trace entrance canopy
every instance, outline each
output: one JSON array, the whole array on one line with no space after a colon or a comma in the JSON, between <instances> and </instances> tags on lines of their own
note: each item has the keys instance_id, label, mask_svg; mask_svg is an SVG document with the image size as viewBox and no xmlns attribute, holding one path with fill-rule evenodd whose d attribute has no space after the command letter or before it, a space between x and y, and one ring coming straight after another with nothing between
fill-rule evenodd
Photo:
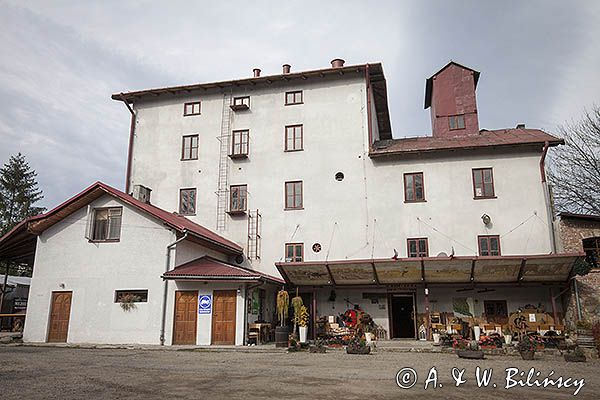
<instances>
[{"instance_id":1,"label":"entrance canopy","mask_svg":"<svg viewBox=\"0 0 600 400\"><path fill-rule=\"evenodd\" d=\"M570 278L575 261L584 254L563 254L483 257L473 256L437 257L390 259L352 260L296 262L280 262L275 265L287 283L296 286L326 286L387 285L425 283L508 283L531 282L565 282Z\"/></svg>"},{"instance_id":2,"label":"entrance canopy","mask_svg":"<svg viewBox=\"0 0 600 400\"><path fill-rule=\"evenodd\" d=\"M261 281L276 284L282 284L285 282L279 278L268 275L260 272L229 264L211 257L205 256L179 266L168 272L163 275L163 279L176 280L235 282Z\"/></svg>"}]
</instances>

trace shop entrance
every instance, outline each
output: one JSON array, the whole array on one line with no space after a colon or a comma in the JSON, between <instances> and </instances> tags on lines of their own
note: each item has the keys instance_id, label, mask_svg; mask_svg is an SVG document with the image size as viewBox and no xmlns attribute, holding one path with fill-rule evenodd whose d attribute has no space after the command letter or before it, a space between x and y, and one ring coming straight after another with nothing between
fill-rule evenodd
<instances>
[{"instance_id":1,"label":"shop entrance","mask_svg":"<svg viewBox=\"0 0 600 400\"><path fill-rule=\"evenodd\" d=\"M390 335L391 338L416 338L416 332L414 316L415 315L414 300L414 296L411 294L391 294L388 300L390 305L390 326L391 330Z\"/></svg>"}]
</instances>

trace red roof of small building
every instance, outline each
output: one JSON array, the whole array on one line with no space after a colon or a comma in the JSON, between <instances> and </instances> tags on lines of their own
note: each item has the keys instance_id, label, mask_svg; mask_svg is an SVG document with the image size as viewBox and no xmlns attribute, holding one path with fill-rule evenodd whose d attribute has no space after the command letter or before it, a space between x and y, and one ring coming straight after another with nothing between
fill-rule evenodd
<instances>
[{"instance_id":1,"label":"red roof of small building","mask_svg":"<svg viewBox=\"0 0 600 400\"><path fill-rule=\"evenodd\" d=\"M139 210L163 222L164 224L182 234L186 232L198 239L201 243L229 254L242 254L243 250L241 246L202 226L193 222L185 217L175 213L169 212L153 205L140 201L125 193L101 182L96 182L79 193L48 212L26 219L0 239L0 250L4 241L9 241L10 237L26 227L27 231L34 234L38 234L98 198L106 194L110 195Z\"/></svg>"},{"instance_id":2,"label":"red roof of small building","mask_svg":"<svg viewBox=\"0 0 600 400\"><path fill-rule=\"evenodd\" d=\"M555 146L560 144L564 144L564 140L556 137L537 129L515 128L511 129L489 130L482 130L476 135L468 135L449 137L438 137L428 136L375 141L370 156L375 157L397 154L448 151L453 150L479 148L487 148L504 146L543 145L548 142L550 146Z\"/></svg>"},{"instance_id":3,"label":"red roof of small building","mask_svg":"<svg viewBox=\"0 0 600 400\"><path fill-rule=\"evenodd\" d=\"M256 271L233 265L217 260L208 256L205 256L189 262L177 267L163 275L164 278L169 279L221 280L268 280L277 283L285 283L282 279Z\"/></svg>"}]
</instances>

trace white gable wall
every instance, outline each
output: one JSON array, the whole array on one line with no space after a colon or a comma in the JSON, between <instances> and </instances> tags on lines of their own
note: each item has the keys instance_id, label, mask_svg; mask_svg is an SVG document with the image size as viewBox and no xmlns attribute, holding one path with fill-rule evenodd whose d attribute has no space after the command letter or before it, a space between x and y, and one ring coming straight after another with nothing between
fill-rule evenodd
<instances>
[{"instance_id":1,"label":"white gable wall","mask_svg":"<svg viewBox=\"0 0 600 400\"><path fill-rule=\"evenodd\" d=\"M43 232L38 239L35 262L24 333L24 340L28 342L45 342L47 335L52 291L72 291L72 302L68 338L68 343L159 343L163 288L161 276L165 267L165 247L175 240L175 235L160 223L110 196L106 195L93 202L91 207L123 206L123 214L120 241L115 243L90 243L85 237L87 208L81 209ZM136 303L136 309L126 312L115 301L115 289L148 289L148 303Z\"/></svg>"}]
</instances>

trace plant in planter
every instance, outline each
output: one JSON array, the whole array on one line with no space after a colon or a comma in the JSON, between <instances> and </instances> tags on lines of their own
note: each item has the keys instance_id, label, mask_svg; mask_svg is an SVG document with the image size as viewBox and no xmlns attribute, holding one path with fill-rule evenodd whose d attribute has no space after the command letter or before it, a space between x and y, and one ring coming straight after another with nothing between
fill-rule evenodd
<instances>
[{"instance_id":1,"label":"plant in planter","mask_svg":"<svg viewBox=\"0 0 600 400\"><path fill-rule=\"evenodd\" d=\"M326 351L325 342L322 340L319 340L315 341L315 344L310 346L309 351L311 353L326 353Z\"/></svg>"},{"instance_id":2,"label":"plant in planter","mask_svg":"<svg viewBox=\"0 0 600 400\"><path fill-rule=\"evenodd\" d=\"M291 334L288 340L288 352L296 352L301 350L301 348L299 344L296 340Z\"/></svg>"},{"instance_id":3,"label":"plant in planter","mask_svg":"<svg viewBox=\"0 0 600 400\"><path fill-rule=\"evenodd\" d=\"M512 332L509 327L504 327L502 331L503 332L504 340L504 341L506 345L510 345L512 342Z\"/></svg>"},{"instance_id":4,"label":"plant in planter","mask_svg":"<svg viewBox=\"0 0 600 400\"><path fill-rule=\"evenodd\" d=\"M482 348L495 348L497 347L497 343L495 339L493 337L489 336L481 336L479 341L478 342L479 346Z\"/></svg>"},{"instance_id":5,"label":"plant in planter","mask_svg":"<svg viewBox=\"0 0 600 400\"><path fill-rule=\"evenodd\" d=\"M461 337L454 339L454 347L459 358L474 359L484 359L484 354L481 350L477 342L473 340L471 341L465 339Z\"/></svg>"},{"instance_id":6,"label":"plant in planter","mask_svg":"<svg viewBox=\"0 0 600 400\"><path fill-rule=\"evenodd\" d=\"M517 346L516 346L523 360L533 360L535 352L539 348L537 347L543 346L543 342L538 336L534 335L524 335L522 339L518 342Z\"/></svg>"},{"instance_id":7,"label":"plant in planter","mask_svg":"<svg viewBox=\"0 0 600 400\"><path fill-rule=\"evenodd\" d=\"M371 347L367 345L365 339L364 341L358 333L351 339L346 348L347 354L369 354L371 350Z\"/></svg>"},{"instance_id":8,"label":"plant in planter","mask_svg":"<svg viewBox=\"0 0 600 400\"><path fill-rule=\"evenodd\" d=\"M293 331L292 333L296 334L296 327L298 326L297 319L297 315L299 314L300 310L300 309L303 305L303 301L301 297L299 296L298 292L298 288L296 288L296 295L295 297L291 299L291 303L294 313L294 324Z\"/></svg>"},{"instance_id":9,"label":"plant in planter","mask_svg":"<svg viewBox=\"0 0 600 400\"><path fill-rule=\"evenodd\" d=\"M277 293L277 314L280 324L275 331L275 335L276 347L286 347L288 344L289 329L286 325L288 316L289 302L289 296L288 292L283 289Z\"/></svg>"},{"instance_id":10,"label":"plant in planter","mask_svg":"<svg viewBox=\"0 0 600 400\"><path fill-rule=\"evenodd\" d=\"M573 352L570 351L563 355L566 362L584 362L586 361L586 357L584 352L580 347L576 347Z\"/></svg>"},{"instance_id":11,"label":"plant in planter","mask_svg":"<svg viewBox=\"0 0 600 400\"><path fill-rule=\"evenodd\" d=\"M295 324L297 324L299 328L299 337L301 343L306 343L307 339L308 325L309 315L307 307L302 304L299 309L294 316Z\"/></svg>"},{"instance_id":12,"label":"plant in planter","mask_svg":"<svg viewBox=\"0 0 600 400\"><path fill-rule=\"evenodd\" d=\"M136 308L136 304L135 303L140 301L141 300L140 296L137 295L132 293L126 293L119 297L118 301L119 301L121 308L125 311L129 311Z\"/></svg>"}]
</instances>

